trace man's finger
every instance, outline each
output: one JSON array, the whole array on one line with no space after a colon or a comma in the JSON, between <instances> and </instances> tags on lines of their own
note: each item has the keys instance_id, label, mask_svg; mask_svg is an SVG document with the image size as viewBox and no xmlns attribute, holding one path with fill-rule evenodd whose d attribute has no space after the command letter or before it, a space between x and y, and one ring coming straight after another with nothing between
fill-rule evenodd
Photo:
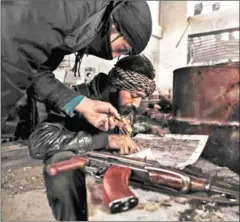
<instances>
[{"instance_id":1,"label":"man's finger","mask_svg":"<svg viewBox=\"0 0 240 222\"><path fill-rule=\"evenodd\" d=\"M122 118L123 125L124 124L128 124L127 120L125 119L127 118Z\"/></svg>"},{"instance_id":2,"label":"man's finger","mask_svg":"<svg viewBox=\"0 0 240 222\"><path fill-rule=\"evenodd\" d=\"M130 154L131 153L131 149L130 149L128 144L125 144L125 154Z\"/></svg>"},{"instance_id":3,"label":"man's finger","mask_svg":"<svg viewBox=\"0 0 240 222\"><path fill-rule=\"evenodd\" d=\"M116 125L113 117L111 115L109 118L109 129L113 129L115 126Z\"/></svg>"},{"instance_id":4,"label":"man's finger","mask_svg":"<svg viewBox=\"0 0 240 222\"><path fill-rule=\"evenodd\" d=\"M106 131L103 123L100 123L102 124L96 127L102 131Z\"/></svg>"},{"instance_id":5,"label":"man's finger","mask_svg":"<svg viewBox=\"0 0 240 222\"><path fill-rule=\"evenodd\" d=\"M108 131L108 121L105 120L107 119L100 121L97 127L99 129L103 131Z\"/></svg>"},{"instance_id":6,"label":"man's finger","mask_svg":"<svg viewBox=\"0 0 240 222\"><path fill-rule=\"evenodd\" d=\"M125 154L125 146L124 144L121 148L120 146L120 153L121 155Z\"/></svg>"},{"instance_id":7,"label":"man's finger","mask_svg":"<svg viewBox=\"0 0 240 222\"><path fill-rule=\"evenodd\" d=\"M104 121L104 131L108 131L109 129L109 121L107 117Z\"/></svg>"},{"instance_id":8,"label":"man's finger","mask_svg":"<svg viewBox=\"0 0 240 222\"><path fill-rule=\"evenodd\" d=\"M119 119L121 119L120 115L115 107L114 107L108 102L97 101L97 103L95 107L95 110L100 113L108 114L109 115L114 116L114 118Z\"/></svg>"},{"instance_id":9,"label":"man's finger","mask_svg":"<svg viewBox=\"0 0 240 222\"><path fill-rule=\"evenodd\" d=\"M121 149L121 154L123 155L124 154L128 154L129 152L128 144L127 139L126 141L124 137L124 141L121 146L120 151Z\"/></svg>"},{"instance_id":10,"label":"man's finger","mask_svg":"<svg viewBox=\"0 0 240 222\"><path fill-rule=\"evenodd\" d=\"M158 130L158 134L160 137L164 137L165 136L165 132L163 130L159 129Z\"/></svg>"},{"instance_id":11,"label":"man's finger","mask_svg":"<svg viewBox=\"0 0 240 222\"><path fill-rule=\"evenodd\" d=\"M117 110L117 109L112 106L110 107L109 107L108 111L109 115L110 115L117 119L118 120L122 119L121 118L120 115Z\"/></svg>"},{"instance_id":12,"label":"man's finger","mask_svg":"<svg viewBox=\"0 0 240 222\"><path fill-rule=\"evenodd\" d=\"M108 117L106 114L99 114L98 117L98 122L96 126L94 126L103 131L107 131L108 130L108 126L106 128L106 120L108 120ZM107 122L108 125L108 121Z\"/></svg>"},{"instance_id":13,"label":"man's finger","mask_svg":"<svg viewBox=\"0 0 240 222\"><path fill-rule=\"evenodd\" d=\"M130 145L131 151L137 152L135 151L140 151L140 150L137 144L129 137L130 142L129 140L130 144Z\"/></svg>"}]
</instances>

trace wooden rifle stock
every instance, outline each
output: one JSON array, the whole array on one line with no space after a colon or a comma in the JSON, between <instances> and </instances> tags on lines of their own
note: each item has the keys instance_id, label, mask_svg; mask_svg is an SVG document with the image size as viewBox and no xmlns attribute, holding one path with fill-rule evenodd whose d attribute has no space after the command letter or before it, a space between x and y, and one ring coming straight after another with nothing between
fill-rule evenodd
<instances>
[{"instance_id":1,"label":"wooden rifle stock","mask_svg":"<svg viewBox=\"0 0 240 222\"><path fill-rule=\"evenodd\" d=\"M129 187L129 179L131 175L131 169L126 167L117 166L113 165L114 166L109 167L105 173L103 179L102 188L103 198L105 203L109 208L112 214L113 213L117 213L129 210L135 207L138 203L138 199L131 191Z\"/></svg>"},{"instance_id":2,"label":"wooden rifle stock","mask_svg":"<svg viewBox=\"0 0 240 222\"><path fill-rule=\"evenodd\" d=\"M56 176L58 173L63 172L64 172L77 169L82 168L88 163L88 159L77 155L76 155L71 158L71 159L54 163L47 166L47 170L48 174L52 176Z\"/></svg>"}]
</instances>

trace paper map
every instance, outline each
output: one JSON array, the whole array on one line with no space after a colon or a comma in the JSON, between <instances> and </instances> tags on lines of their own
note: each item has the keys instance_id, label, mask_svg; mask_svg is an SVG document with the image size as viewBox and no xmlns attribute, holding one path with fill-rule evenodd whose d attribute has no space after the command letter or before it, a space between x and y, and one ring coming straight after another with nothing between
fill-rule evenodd
<instances>
[{"instance_id":1,"label":"paper map","mask_svg":"<svg viewBox=\"0 0 240 222\"><path fill-rule=\"evenodd\" d=\"M139 145L140 151L134 154L128 155L128 157L141 158L141 159L154 160L160 163L161 165L166 166L182 169L188 165L194 164L200 156L205 146L208 139L208 135L189 135L171 134L167 134L163 137L159 137L154 135L139 134L132 139Z\"/></svg>"}]
</instances>

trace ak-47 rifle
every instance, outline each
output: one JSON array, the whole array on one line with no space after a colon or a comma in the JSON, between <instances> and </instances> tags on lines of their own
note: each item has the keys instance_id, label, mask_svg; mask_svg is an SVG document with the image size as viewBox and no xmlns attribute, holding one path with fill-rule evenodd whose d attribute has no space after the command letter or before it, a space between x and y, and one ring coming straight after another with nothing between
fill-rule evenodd
<instances>
[{"instance_id":1,"label":"ak-47 rifle","mask_svg":"<svg viewBox=\"0 0 240 222\"><path fill-rule=\"evenodd\" d=\"M94 176L102 180L102 187L103 199L112 214L132 209L138 204L138 199L130 189L128 184L143 188L162 192L175 195L182 195L207 201L212 201L220 203L233 204L239 204L239 185L237 184L227 183L214 177L197 177L179 170L163 167L156 163L148 163L145 161L130 158L104 152L85 152L87 153L75 155L72 159L63 161L48 165L47 170L50 175L54 176L61 172L77 169L81 169L85 172ZM203 195L196 195L199 193ZM212 197L211 194L215 194Z\"/></svg>"}]
</instances>

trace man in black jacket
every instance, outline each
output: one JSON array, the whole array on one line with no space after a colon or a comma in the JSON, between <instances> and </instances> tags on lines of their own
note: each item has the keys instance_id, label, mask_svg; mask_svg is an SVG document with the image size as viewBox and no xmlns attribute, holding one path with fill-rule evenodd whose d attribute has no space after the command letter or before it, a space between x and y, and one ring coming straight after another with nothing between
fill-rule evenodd
<instances>
[{"instance_id":1,"label":"man in black jacket","mask_svg":"<svg viewBox=\"0 0 240 222\"><path fill-rule=\"evenodd\" d=\"M60 0L56 1L38 0L29 0L23 1L19 1L2 1L1 6L1 62L2 66L1 73L1 121L3 125L6 120L8 115L15 107L17 103L23 96L26 89L31 86L33 90L33 94L34 98L45 103L49 103L67 115L72 116L74 111L81 113L94 126L102 130L107 130L115 126L114 118L108 118L109 115L119 119L117 111L111 104L92 100L79 94L56 79L53 73L65 56L72 53L77 53L76 59L75 72L84 54L88 54L109 60L124 54L139 54L146 46L151 35L151 16L148 5L145 1L119 1L99 0L95 1L83 0Z\"/></svg>"},{"instance_id":2,"label":"man in black jacket","mask_svg":"<svg viewBox=\"0 0 240 222\"><path fill-rule=\"evenodd\" d=\"M29 147L30 155L34 158L43 159L45 164L44 176L48 200L54 215L57 220L87 220L86 191L84 174L79 170L62 173L54 177L49 176L46 172L46 165L52 163L69 158L77 153L95 150L103 150L119 149L121 154L128 154L136 151L138 147L130 137L125 135L119 135L119 128L115 129L111 132L102 132L97 129L76 114L76 116L63 118L50 115L47 121L39 125L29 138ZM154 80L155 75L153 67L150 61L145 56L128 56L118 61L113 69L107 75L103 73L98 74L89 84L82 84L74 87L77 92L90 98L99 100L109 102L124 116L128 116L131 126L134 121L133 117L134 111L139 105L143 98L153 93L155 86ZM126 125L129 124L126 117Z\"/></svg>"}]
</instances>

